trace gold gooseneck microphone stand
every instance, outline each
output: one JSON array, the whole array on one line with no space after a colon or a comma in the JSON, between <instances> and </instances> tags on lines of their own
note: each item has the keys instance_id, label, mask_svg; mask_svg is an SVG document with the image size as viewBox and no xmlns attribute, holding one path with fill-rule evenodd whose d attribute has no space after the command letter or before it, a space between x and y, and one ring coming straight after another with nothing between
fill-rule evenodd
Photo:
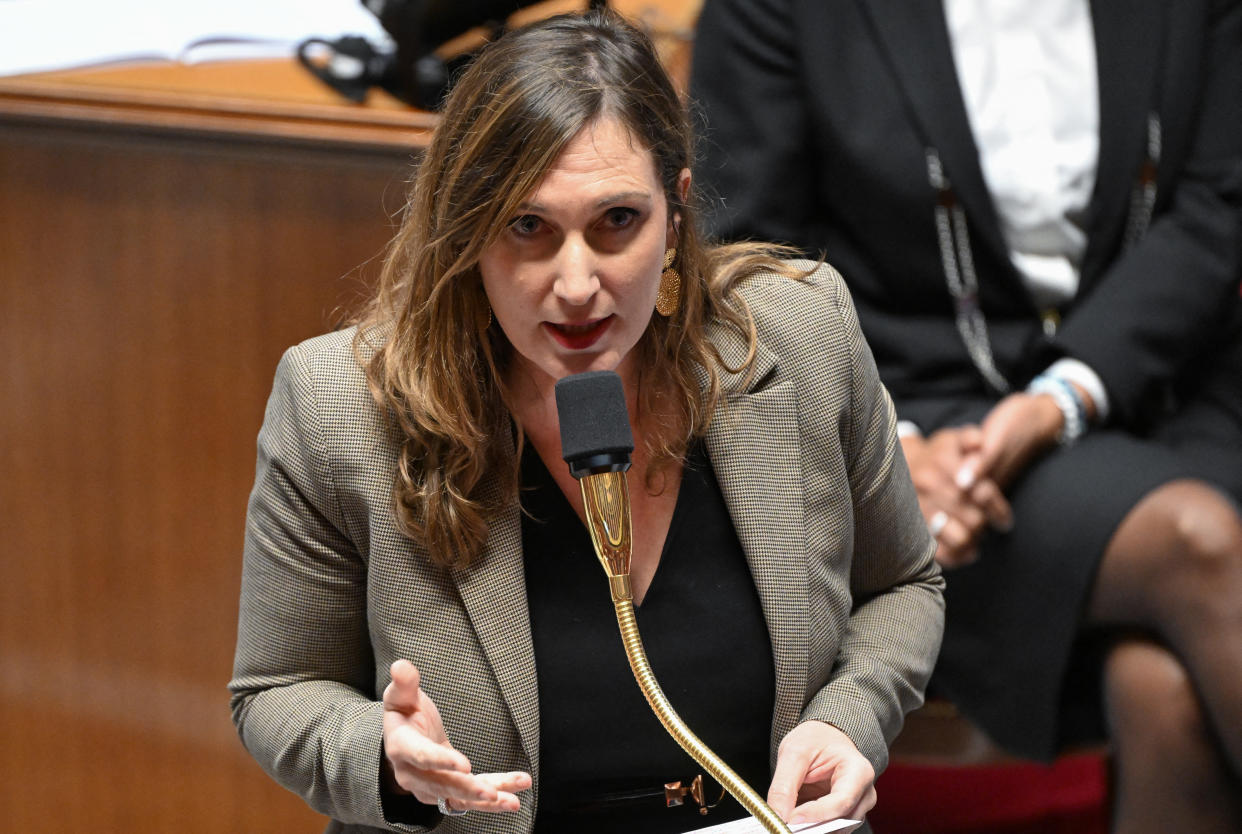
<instances>
[{"instance_id":1,"label":"gold gooseneck microphone stand","mask_svg":"<svg viewBox=\"0 0 1242 834\"><path fill-rule=\"evenodd\" d=\"M787 834L791 830L754 790L697 737L674 710L658 684L647 659L636 622L630 576L632 533L628 485L625 472L630 466L629 453L633 447L620 380L613 372L593 372L564 378L557 383L557 398L562 430L562 449L573 475L580 481L587 524L597 556L606 573L627 659L646 700L670 736L772 834ZM574 454L583 437L572 437L577 427L611 424L620 436L619 426L624 426L624 439L609 445L590 444L582 454ZM575 425L566 426L574 406L602 406L614 414L578 414L570 417ZM571 393L575 384L580 384L587 392L576 397ZM615 412L619 402L620 420Z\"/></svg>"}]
</instances>

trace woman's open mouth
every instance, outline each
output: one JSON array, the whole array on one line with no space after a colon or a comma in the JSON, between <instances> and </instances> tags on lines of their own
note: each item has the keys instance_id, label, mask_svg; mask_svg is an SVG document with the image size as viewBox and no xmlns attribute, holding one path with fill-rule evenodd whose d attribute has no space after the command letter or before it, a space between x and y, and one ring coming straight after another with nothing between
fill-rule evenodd
<instances>
[{"instance_id":1,"label":"woman's open mouth","mask_svg":"<svg viewBox=\"0 0 1242 834\"><path fill-rule=\"evenodd\" d=\"M571 350L581 350L589 348L602 336L613 320L613 315L604 318L575 323L560 323L544 322L543 326L561 346Z\"/></svg>"}]
</instances>

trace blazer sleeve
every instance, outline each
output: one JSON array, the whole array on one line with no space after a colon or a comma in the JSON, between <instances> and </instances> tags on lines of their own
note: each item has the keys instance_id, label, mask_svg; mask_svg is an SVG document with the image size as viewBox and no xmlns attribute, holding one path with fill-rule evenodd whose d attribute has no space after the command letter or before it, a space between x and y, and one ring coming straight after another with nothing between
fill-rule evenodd
<instances>
[{"instance_id":1,"label":"blazer sleeve","mask_svg":"<svg viewBox=\"0 0 1242 834\"><path fill-rule=\"evenodd\" d=\"M705 223L713 235L725 240L751 239L792 244L813 256L822 245L809 228L808 219L818 217L816 162L807 134L809 127L799 73L793 14L789 0L706 0L697 25L691 77L691 97L705 121L695 179L708 204Z\"/></svg>"},{"instance_id":2,"label":"blazer sleeve","mask_svg":"<svg viewBox=\"0 0 1242 834\"><path fill-rule=\"evenodd\" d=\"M234 675L230 683L232 716L245 747L278 783L301 796L314 809L339 821L409 831L427 831L385 819L380 786L383 705L376 699L374 662L368 634L365 563L348 536L338 498L312 370L313 352L297 346L286 353L279 364L258 442L256 478L248 506Z\"/></svg>"},{"instance_id":3,"label":"blazer sleeve","mask_svg":"<svg viewBox=\"0 0 1242 834\"><path fill-rule=\"evenodd\" d=\"M1068 354L1082 360L1101 376L1120 420L1136 419L1161 386L1174 380L1200 355L1226 310L1236 301L1242 276L1242 114L1242 2L1213 2L1202 21L1202 53L1177 57L1182 63L1202 62L1200 88L1166 91L1195 103L1185 159L1171 181L1159 180L1160 189L1166 194L1144 238L1113 262L1091 293L1066 317L1056 342Z\"/></svg>"},{"instance_id":4,"label":"blazer sleeve","mask_svg":"<svg viewBox=\"0 0 1242 834\"><path fill-rule=\"evenodd\" d=\"M896 414L860 329L850 297L838 277L834 308L839 340L848 354L850 402L841 431L854 519L850 587L853 604L828 683L808 702L801 719L826 721L844 731L880 773L888 763L888 746L900 730L906 713L920 705L940 647L944 625L943 577L934 559L935 543L927 530L896 434Z\"/></svg>"}]
</instances>

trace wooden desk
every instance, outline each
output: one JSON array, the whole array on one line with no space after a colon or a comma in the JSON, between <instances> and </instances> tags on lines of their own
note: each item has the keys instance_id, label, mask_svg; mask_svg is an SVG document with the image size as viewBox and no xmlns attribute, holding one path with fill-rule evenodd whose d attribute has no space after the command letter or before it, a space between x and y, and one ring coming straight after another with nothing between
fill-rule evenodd
<instances>
[{"instance_id":1,"label":"wooden desk","mask_svg":"<svg viewBox=\"0 0 1242 834\"><path fill-rule=\"evenodd\" d=\"M362 108L342 103L290 61L240 65L126 67L0 79L0 574L0 830L18 832L313 832L325 821L269 779L242 749L230 723L225 686L231 672L245 504L254 473L254 443L277 360L284 347L331 328L340 309L354 303L392 232L416 151L425 142L433 119L381 97Z\"/></svg>"},{"instance_id":2,"label":"wooden desk","mask_svg":"<svg viewBox=\"0 0 1242 834\"><path fill-rule=\"evenodd\" d=\"M70 124L93 131L105 127L145 134L171 134L291 145L405 154L428 143L435 116L414 110L381 91L373 91L365 105L352 105L291 61L249 61L245 62L187 65L172 63L136 64L0 78L0 116L7 122Z\"/></svg>"}]
</instances>

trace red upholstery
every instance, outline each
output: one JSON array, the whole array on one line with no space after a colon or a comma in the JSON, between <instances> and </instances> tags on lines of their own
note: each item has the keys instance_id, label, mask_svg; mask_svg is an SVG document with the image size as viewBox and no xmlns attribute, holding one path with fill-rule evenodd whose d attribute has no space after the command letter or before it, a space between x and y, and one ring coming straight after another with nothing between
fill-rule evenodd
<instances>
[{"instance_id":1,"label":"red upholstery","mask_svg":"<svg viewBox=\"0 0 1242 834\"><path fill-rule=\"evenodd\" d=\"M879 803L869 817L876 834L1106 834L1108 827L1106 759L1100 752L1069 755L1048 766L1019 762L963 766L941 766L895 760L877 782Z\"/></svg>"}]
</instances>

